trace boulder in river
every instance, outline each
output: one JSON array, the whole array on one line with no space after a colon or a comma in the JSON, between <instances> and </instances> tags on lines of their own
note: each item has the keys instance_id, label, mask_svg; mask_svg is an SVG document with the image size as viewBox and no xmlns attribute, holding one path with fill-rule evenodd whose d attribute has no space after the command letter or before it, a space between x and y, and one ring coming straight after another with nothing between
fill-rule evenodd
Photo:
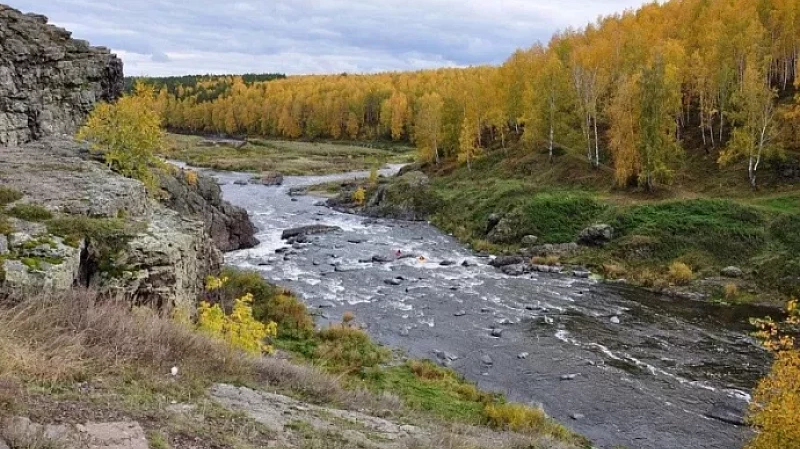
<instances>
[{"instance_id":1,"label":"boulder in river","mask_svg":"<svg viewBox=\"0 0 800 449\"><path fill-rule=\"evenodd\" d=\"M613 240L614 236L614 228L607 224L596 224L584 229L580 234L578 238L578 243L585 246L603 246Z\"/></svg>"},{"instance_id":2,"label":"boulder in river","mask_svg":"<svg viewBox=\"0 0 800 449\"><path fill-rule=\"evenodd\" d=\"M340 228L335 226L319 225L309 225L300 227L287 229L282 232L282 239L286 240L295 237L327 233L333 232L342 230Z\"/></svg>"},{"instance_id":3,"label":"boulder in river","mask_svg":"<svg viewBox=\"0 0 800 449\"><path fill-rule=\"evenodd\" d=\"M284 178L282 174L278 172L274 171L267 171L262 173L260 177L256 178L255 179L257 183L266 186L279 186L283 184Z\"/></svg>"},{"instance_id":4,"label":"boulder in river","mask_svg":"<svg viewBox=\"0 0 800 449\"><path fill-rule=\"evenodd\" d=\"M494 267L498 267L498 268L510 265L515 265L522 264L526 261L523 257L517 256L500 256L491 261L489 264Z\"/></svg>"},{"instance_id":5,"label":"boulder in river","mask_svg":"<svg viewBox=\"0 0 800 449\"><path fill-rule=\"evenodd\" d=\"M520 264L506 265L501 267L501 271L505 274L509 276L521 276L525 274L530 272L531 266L526 264L522 263Z\"/></svg>"}]
</instances>

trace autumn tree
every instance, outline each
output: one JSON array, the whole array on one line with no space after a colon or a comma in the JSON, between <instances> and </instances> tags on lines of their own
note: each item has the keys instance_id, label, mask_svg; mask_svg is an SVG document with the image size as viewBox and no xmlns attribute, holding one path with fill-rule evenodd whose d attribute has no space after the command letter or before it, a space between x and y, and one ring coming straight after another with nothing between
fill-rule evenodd
<instances>
[{"instance_id":1,"label":"autumn tree","mask_svg":"<svg viewBox=\"0 0 800 449\"><path fill-rule=\"evenodd\" d=\"M781 149L771 144L775 135L775 101L776 93L770 86L766 75L759 65L751 60L745 67L741 86L739 91L734 94L732 99L737 111L733 115L736 124L729 143L725 150L720 153L719 160L720 165L727 165L745 157L748 162L748 176L752 189L757 187L757 172L763 158L770 157L781 153Z\"/></svg>"},{"instance_id":2,"label":"autumn tree","mask_svg":"<svg viewBox=\"0 0 800 449\"><path fill-rule=\"evenodd\" d=\"M438 164L440 160L440 151L439 146L442 129L442 116L443 102L441 96L436 93L430 93L422 96L418 102L415 120L415 139L421 159L425 161L434 161Z\"/></svg>"},{"instance_id":3,"label":"autumn tree","mask_svg":"<svg viewBox=\"0 0 800 449\"><path fill-rule=\"evenodd\" d=\"M158 182L150 167L156 162L154 153L163 146L163 134L161 126L161 118L157 110L152 87L141 83L136 86L133 94L124 96L114 104L108 103L99 104L90 115L85 125L79 130L77 138L91 143L92 151L102 155L109 167L123 175L142 181L151 193L158 191Z\"/></svg>"}]
</instances>

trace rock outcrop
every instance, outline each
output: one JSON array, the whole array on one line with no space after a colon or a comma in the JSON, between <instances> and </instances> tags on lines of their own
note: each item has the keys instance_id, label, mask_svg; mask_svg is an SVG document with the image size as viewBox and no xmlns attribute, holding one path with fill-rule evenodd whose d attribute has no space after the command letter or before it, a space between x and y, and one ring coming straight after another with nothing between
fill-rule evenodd
<instances>
[{"instance_id":1,"label":"rock outcrop","mask_svg":"<svg viewBox=\"0 0 800 449\"><path fill-rule=\"evenodd\" d=\"M353 193L358 186L354 185L344 189L340 195L327 201L328 206L345 213L360 213L367 216L378 218L389 218L410 221L423 221L440 209L441 204L430 188L430 178L421 171L407 171L388 182L378 185L375 189L371 189L369 197L365 204L358 204L353 199Z\"/></svg>"},{"instance_id":2,"label":"rock outcrop","mask_svg":"<svg viewBox=\"0 0 800 449\"><path fill-rule=\"evenodd\" d=\"M185 215L196 217L205 223L206 232L212 237L217 247L222 251L231 251L241 249L251 248L259 243L255 236L256 230L249 218L247 211L239 207L234 206L223 200L220 187L213 178L198 173L195 180L189 182L190 178L180 171L176 176L164 172L160 177L161 188L169 195L164 201L168 207Z\"/></svg>"},{"instance_id":3,"label":"rock outcrop","mask_svg":"<svg viewBox=\"0 0 800 449\"><path fill-rule=\"evenodd\" d=\"M47 18L41 15L25 14L8 6L0 4L0 146L16 145L51 135L73 133L98 101L116 99L121 93L123 86L122 62L107 49L89 46L88 42L72 39L69 31L47 24Z\"/></svg>"},{"instance_id":4,"label":"rock outcrop","mask_svg":"<svg viewBox=\"0 0 800 449\"><path fill-rule=\"evenodd\" d=\"M37 204L65 217L82 217L97 224L103 220L132 223L137 230L111 254L97 235L87 235L80 241L66 242L64 238L53 235L45 224L16 219L11 222L14 231L5 238L8 253L1 262L5 288L59 291L78 285L91 286L103 290L116 291L139 301L167 309L177 306L191 307L203 289L206 276L218 272L223 257L206 229L212 227L201 220L168 208L148 196L141 182L114 174L103 164L89 159L85 148L71 139L52 137L21 146L3 148L0 157L0 185L19 190L24 196L17 203Z\"/></svg>"}]
</instances>

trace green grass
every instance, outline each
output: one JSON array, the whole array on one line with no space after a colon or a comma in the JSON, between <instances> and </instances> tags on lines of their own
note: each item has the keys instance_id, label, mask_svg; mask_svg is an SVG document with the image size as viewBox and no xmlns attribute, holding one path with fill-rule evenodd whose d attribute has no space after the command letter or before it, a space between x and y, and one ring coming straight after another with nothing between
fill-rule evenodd
<instances>
[{"instance_id":1,"label":"green grass","mask_svg":"<svg viewBox=\"0 0 800 449\"><path fill-rule=\"evenodd\" d=\"M22 198L23 194L17 190L9 187L0 186L0 207L5 206Z\"/></svg>"},{"instance_id":2,"label":"green grass","mask_svg":"<svg viewBox=\"0 0 800 449\"><path fill-rule=\"evenodd\" d=\"M35 204L17 204L8 210L7 213L11 216L27 221L36 222L41 222L53 218L53 213L42 206Z\"/></svg>"},{"instance_id":3,"label":"green grass","mask_svg":"<svg viewBox=\"0 0 800 449\"><path fill-rule=\"evenodd\" d=\"M390 144L384 144L377 148L371 148L361 144L291 141L264 139L249 139L246 145L238 149L228 145L208 146L201 146L202 136L171 135L169 139L170 145L163 155L168 158L180 160L194 166L223 170L261 172L266 171L277 171L287 175L306 175L365 170L392 162L407 162L411 149L407 147Z\"/></svg>"}]
</instances>

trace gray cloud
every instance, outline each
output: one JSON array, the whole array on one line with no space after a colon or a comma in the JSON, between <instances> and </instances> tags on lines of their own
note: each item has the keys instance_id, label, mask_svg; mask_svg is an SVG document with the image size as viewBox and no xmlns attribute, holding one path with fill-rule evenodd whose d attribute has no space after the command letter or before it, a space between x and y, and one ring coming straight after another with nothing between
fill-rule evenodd
<instances>
[{"instance_id":1,"label":"gray cloud","mask_svg":"<svg viewBox=\"0 0 800 449\"><path fill-rule=\"evenodd\" d=\"M141 0L134 2L115 0L7 0L12 6L25 11L45 14L55 23L73 31L75 36L113 49L124 59L128 75L162 75L196 73L282 72L289 74L359 72L418 69L446 66L462 66L501 62L517 48L528 47L538 41L546 42L554 31L570 26L580 27L597 17L641 4L643 0L564 0L557 3L550 0L500 0L493 2L482 0L244 0L231 2L219 0Z\"/></svg>"}]
</instances>

